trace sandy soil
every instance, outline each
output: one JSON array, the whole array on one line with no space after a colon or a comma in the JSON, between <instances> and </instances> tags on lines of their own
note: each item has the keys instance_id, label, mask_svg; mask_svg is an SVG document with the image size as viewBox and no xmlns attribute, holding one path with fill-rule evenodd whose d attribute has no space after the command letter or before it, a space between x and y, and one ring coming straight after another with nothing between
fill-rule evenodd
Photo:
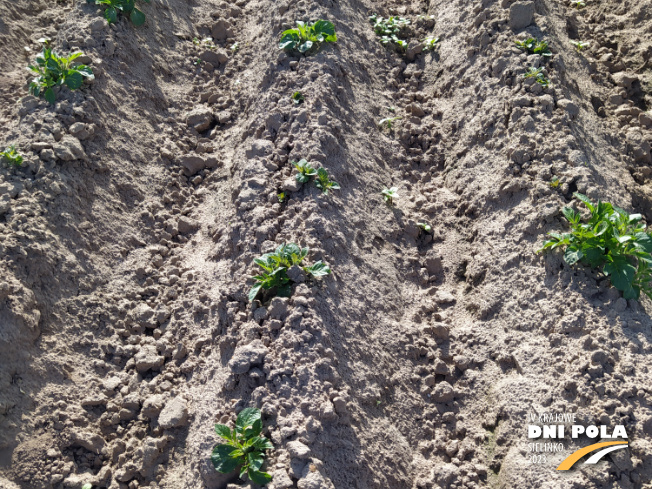
<instances>
[{"instance_id":1,"label":"sandy soil","mask_svg":"<svg viewBox=\"0 0 652 489\"><path fill-rule=\"evenodd\" d=\"M148 22L138 29L125 20L108 27L99 9L81 0L19 0L0 2L0 115L3 145L16 144L25 157L23 168L0 171L0 485L1 489L124 488L213 489L248 485L215 472L209 460L215 422L229 422L246 405L262 409L267 433L276 447L266 461L274 489L652 488L652 328L650 300L625 301L600 273L564 264L558 254L535 255L546 233L564 226L559 210L578 191L652 218L652 60L652 5L646 1L588 0L583 10L557 0L537 0L529 26L518 28L511 0L396 2L344 0L297 1L211 0L141 4ZM626 426L631 446L594 465L563 472L553 470L568 453L592 441L585 437L540 464L531 464L527 435L529 414L574 413L585 423ZM291 298L251 305L247 299L256 257L286 240L310 247L309 261L323 259L334 273L319 282L297 284ZM42 36L63 53L80 49L91 58L96 80L77 91L61 90L55 107L27 94L27 65L39 50ZM332 19L340 40L309 57L289 55L276 49L280 33L298 20ZM410 17L412 46L429 34L442 38L435 52L394 53L380 44L367 18L372 13ZM554 56L544 65L552 85L546 89L521 75L542 60L519 50L513 42L527 34L548 39ZM291 161L305 158L327 168L342 188L325 196L310 184L296 189ZM397 186L396 207L383 204L380 189ZM392 132L377 128L379 119L399 115ZM191 42L212 35L216 48ZM299 89L306 101L296 106L289 97ZM571 43L574 39L591 43L579 54ZM420 232L417 222L429 222L433 236Z\"/></svg>"}]
</instances>

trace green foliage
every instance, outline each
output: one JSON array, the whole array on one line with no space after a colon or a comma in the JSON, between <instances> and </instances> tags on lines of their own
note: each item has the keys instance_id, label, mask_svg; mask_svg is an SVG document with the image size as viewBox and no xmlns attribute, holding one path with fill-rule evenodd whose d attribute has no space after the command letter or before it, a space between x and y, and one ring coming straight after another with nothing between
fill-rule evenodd
<instances>
[{"instance_id":1,"label":"green foliage","mask_svg":"<svg viewBox=\"0 0 652 489\"><path fill-rule=\"evenodd\" d=\"M549 184L551 188L557 188L560 186L561 182L557 176L554 176L550 182Z\"/></svg>"},{"instance_id":2,"label":"green foliage","mask_svg":"<svg viewBox=\"0 0 652 489\"><path fill-rule=\"evenodd\" d=\"M546 41L539 41L533 37L528 37L525 41L516 40L515 42L518 47L523 50L528 52L530 54L537 54L544 57L550 57L553 55L549 49L548 42Z\"/></svg>"},{"instance_id":3,"label":"green foliage","mask_svg":"<svg viewBox=\"0 0 652 489\"><path fill-rule=\"evenodd\" d=\"M581 213L567 206L561 210L571 227L571 233L548 233L551 239L547 240L537 252L549 249L553 250L560 247L565 249L563 258L566 263L573 265L579 262L592 268L601 269L604 274L610 277L612 285L622 292L625 299L638 299L642 291L652 299L652 288L650 284L652 277L652 239L640 214L631 214L609 203L598 201L595 205L584 195L575 192L575 197L585 204L590 212L590 218L583 223Z\"/></svg>"},{"instance_id":4,"label":"green foliage","mask_svg":"<svg viewBox=\"0 0 652 489\"><path fill-rule=\"evenodd\" d=\"M293 243L287 243L279 246L274 252L265 254L258 258L254 259L254 263L264 270L262 273L253 277L255 279L255 283L249 293L248 297L251 302L256 298L260 290L263 289L273 295L284 297L289 297L291 294L291 286L289 277L287 275L287 270L293 266L300 266L309 251L309 247L301 248ZM310 266L305 266L301 268L312 277L320 277L331 273L331 269L324 263L321 260Z\"/></svg>"},{"instance_id":5,"label":"green foliage","mask_svg":"<svg viewBox=\"0 0 652 489\"><path fill-rule=\"evenodd\" d=\"M304 97L302 93L298 91L295 91L292 95L291 97L293 101L297 106L305 101Z\"/></svg>"},{"instance_id":6,"label":"green foliage","mask_svg":"<svg viewBox=\"0 0 652 489\"><path fill-rule=\"evenodd\" d=\"M384 118L378 122L378 126L382 128L383 127L384 127L391 131L393 128L393 123L397 120L399 120L403 118L400 116L396 116L394 117L390 117Z\"/></svg>"},{"instance_id":7,"label":"green foliage","mask_svg":"<svg viewBox=\"0 0 652 489\"><path fill-rule=\"evenodd\" d=\"M296 22L297 28L284 31L281 36L279 44L279 48L288 51L297 51L300 53L308 55L316 52L322 43L336 42L337 38L334 26L332 22L324 20L319 20L310 25L300 21Z\"/></svg>"},{"instance_id":8,"label":"green foliage","mask_svg":"<svg viewBox=\"0 0 652 489\"><path fill-rule=\"evenodd\" d=\"M274 448L270 440L261 434L263 428L260 410L255 408L245 408L238 415L234 430L225 425L215 424L215 432L227 443L215 445L212 451L211 460L216 470L222 473L230 473L240 467L239 476L243 478L245 473L254 484L265 485L273 479L268 473L261 471L266 451Z\"/></svg>"},{"instance_id":9,"label":"green foliage","mask_svg":"<svg viewBox=\"0 0 652 489\"><path fill-rule=\"evenodd\" d=\"M582 0L571 0L571 5L575 7L576 9L580 9L586 7L586 3Z\"/></svg>"},{"instance_id":10,"label":"green foliage","mask_svg":"<svg viewBox=\"0 0 652 489\"><path fill-rule=\"evenodd\" d=\"M279 203L283 203L285 200L286 196L285 192L280 192L278 193L277 194L277 198L279 202Z\"/></svg>"},{"instance_id":11,"label":"green foliage","mask_svg":"<svg viewBox=\"0 0 652 489\"><path fill-rule=\"evenodd\" d=\"M144 13L135 7L135 0L86 0L88 4L101 5L106 6L104 13L104 17L109 24L116 23L118 19L118 15L119 11L123 15L128 16L131 21L136 27L144 24L146 19ZM148 3L151 0L143 0Z\"/></svg>"},{"instance_id":12,"label":"green foliage","mask_svg":"<svg viewBox=\"0 0 652 489\"><path fill-rule=\"evenodd\" d=\"M82 489L92 489L92 484L88 483L87 483L82 486Z\"/></svg>"},{"instance_id":13,"label":"green foliage","mask_svg":"<svg viewBox=\"0 0 652 489\"><path fill-rule=\"evenodd\" d=\"M301 183L305 183L309 182L312 177L317 175L317 169L316 171L306 159L302 159L298 162L292 162L298 172L296 176L296 180Z\"/></svg>"},{"instance_id":14,"label":"green foliage","mask_svg":"<svg viewBox=\"0 0 652 489\"><path fill-rule=\"evenodd\" d=\"M90 67L73 61L84 54L80 52L71 54L68 58L60 56L49 48L45 47L42 52L37 56L35 65L29 65L27 69L37 75L31 82L29 86L29 93L36 96L40 96L53 105L57 97L54 92L54 87L59 86L64 84L72 90L80 88L85 78L91 80L95 78Z\"/></svg>"},{"instance_id":15,"label":"green foliage","mask_svg":"<svg viewBox=\"0 0 652 489\"><path fill-rule=\"evenodd\" d=\"M390 188L384 188L381 192L382 195L384 200L389 206L393 206L395 202L393 201L398 198L398 191L397 187L392 187Z\"/></svg>"},{"instance_id":16,"label":"green foliage","mask_svg":"<svg viewBox=\"0 0 652 489\"><path fill-rule=\"evenodd\" d=\"M417 226L421 228L425 233L430 234L432 233L432 228L429 224L421 222L417 223Z\"/></svg>"},{"instance_id":17,"label":"green foliage","mask_svg":"<svg viewBox=\"0 0 652 489\"><path fill-rule=\"evenodd\" d=\"M203 46L209 49L213 50L217 48L217 47L214 43L212 37L207 37L200 40L199 38L195 37L194 37L192 43L198 46Z\"/></svg>"},{"instance_id":18,"label":"green foliage","mask_svg":"<svg viewBox=\"0 0 652 489\"><path fill-rule=\"evenodd\" d=\"M400 51L405 51L408 46L408 42L398 36L405 34L405 30L410 24L410 20L400 17L394 17L384 18L375 14L374 14L369 17L370 22L373 24L374 31L380 38L380 42L386 46L391 46Z\"/></svg>"},{"instance_id":19,"label":"green foliage","mask_svg":"<svg viewBox=\"0 0 652 489\"><path fill-rule=\"evenodd\" d=\"M550 81L545 75L542 67L536 68L530 67L527 72L522 76L525 78L534 78L536 82L544 87L548 87L550 85Z\"/></svg>"},{"instance_id":20,"label":"green foliage","mask_svg":"<svg viewBox=\"0 0 652 489\"><path fill-rule=\"evenodd\" d=\"M580 52L584 49L588 47L590 44L589 42L577 41L571 41L571 44L573 44L578 52Z\"/></svg>"},{"instance_id":21,"label":"green foliage","mask_svg":"<svg viewBox=\"0 0 652 489\"><path fill-rule=\"evenodd\" d=\"M321 193L328 194L330 189L334 189L338 190L342 187L338 183L329 179L328 171L324 167L317 169L317 177L315 181L315 186L323 192Z\"/></svg>"},{"instance_id":22,"label":"green foliage","mask_svg":"<svg viewBox=\"0 0 652 489\"><path fill-rule=\"evenodd\" d=\"M440 37L429 37L424 40L424 44L423 51L434 51L434 50L440 41Z\"/></svg>"},{"instance_id":23,"label":"green foliage","mask_svg":"<svg viewBox=\"0 0 652 489\"><path fill-rule=\"evenodd\" d=\"M21 167L23 160L23 156L18 153L14 145L11 145L6 148L4 152L0 152L0 157L4 163L8 166L13 167Z\"/></svg>"}]
</instances>

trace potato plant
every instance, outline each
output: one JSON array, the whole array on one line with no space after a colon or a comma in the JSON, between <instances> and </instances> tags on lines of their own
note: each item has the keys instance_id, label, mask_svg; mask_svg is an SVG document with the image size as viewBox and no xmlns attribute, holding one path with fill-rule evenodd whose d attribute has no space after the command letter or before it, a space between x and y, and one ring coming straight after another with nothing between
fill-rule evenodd
<instances>
[{"instance_id":1,"label":"potato plant","mask_svg":"<svg viewBox=\"0 0 652 489\"><path fill-rule=\"evenodd\" d=\"M29 65L28 69L37 75L31 82L29 86L29 91L32 95L40 96L53 105L57 97L53 88L57 86L65 85L72 90L80 88L82 86L84 79L91 80L94 78L91 68L85 65L76 63L75 60L84 54L80 52L74 53L67 57L60 56L52 50L47 47L37 56L35 65Z\"/></svg>"},{"instance_id":2,"label":"potato plant","mask_svg":"<svg viewBox=\"0 0 652 489\"><path fill-rule=\"evenodd\" d=\"M309 266L300 266L309 252L309 247L301 248L292 242L278 246L274 252L265 254L255 259L254 263L264 270L260 274L253 277L255 282L248 295L249 300L253 303L262 288L269 297L275 296L286 297L291 296L291 281L287 273L292 266L299 266L305 273L314 278L322 277L331 273L330 267L320 260Z\"/></svg>"},{"instance_id":3,"label":"potato plant","mask_svg":"<svg viewBox=\"0 0 652 489\"><path fill-rule=\"evenodd\" d=\"M397 187L393 187L389 188L384 188L381 192L382 195L384 200L389 206L393 206L395 203L395 201L398 197L398 191Z\"/></svg>"},{"instance_id":4,"label":"potato plant","mask_svg":"<svg viewBox=\"0 0 652 489\"><path fill-rule=\"evenodd\" d=\"M373 24L374 32L380 37L380 41L383 45L393 47L399 51L405 51L408 46L408 42L400 37L405 37L405 30L410 24L410 20L400 17L394 17L384 18L375 14L374 14L369 17L370 22Z\"/></svg>"},{"instance_id":5,"label":"potato plant","mask_svg":"<svg viewBox=\"0 0 652 489\"><path fill-rule=\"evenodd\" d=\"M229 473L240 468L239 475L242 479L246 474L252 482L261 485L265 485L272 480L271 475L261 470L264 460L266 450L270 450L274 448L270 440L261 434L263 427L260 410L255 408L245 408L238 415L234 430L223 424L215 424L215 431L226 443L215 445L212 451L211 460L215 469L222 473Z\"/></svg>"},{"instance_id":6,"label":"potato plant","mask_svg":"<svg viewBox=\"0 0 652 489\"><path fill-rule=\"evenodd\" d=\"M118 13L128 17L135 26L140 26L144 24L146 19L145 15L142 11L135 7L135 0L86 0L88 4L107 6L106 7L103 14L108 23L111 24L116 23L118 19ZM143 0L148 3L151 0Z\"/></svg>"},{"instance_id":7,"label":"potato plant","mask_svg":"<svg viewBox=\"0 0 652 489\"><path fill-rule=\"evenodd\" d=\"M642 292L652 299L652 238L640 214L631 214L611 204L599 201L594 204L584 195L575 192L574 196L589 209L588 219L582 219L582 214L570 207L563 208L562 213L570 225L571 230L567 233L548 232L552 239L546 240L537 252L559 248L564 249L563 259L569 266L578 263L600 270L609 277L613 286L623 292L624 299L638 299Z\"/></svg>"},{"instance_id":8,"label":"potato plant","mask_svg":"<svg viewBox=\"0 0 652 489\"><path fill-rule=\"evenodd\" d=\"M326 169L322 167L317 170L317 177L315 181L315 186L322 191L323 194L328 194L329 190L333 189L338 190L342 187L337 182L330 180L328 173Z\"/></svg>"},{"instance_id":9,"label":"potato plant","mask_svg":"<svg viewBox=\"0 0 652 489\"><path fill-rule=\"evenodd\" d=\"M311 178L317 175L317 170L313 168L311 164L304 159L302 159L298 162L292 162L292 165L296 168L298 172L295 177L297 181L301 183L305 183L309 182Z\"/></svg>"},{"instance_id":10,"label":"potato plant","mask_svg":"<svg viewBox=\"0 0 652 489\"><path fill-rule=\"evenodd\" d=\"M516 46L521 49L531 54L537 54L543 57L547 58L552 56L552 52L549 50L549 46L547 41L539 41L533 37L529 37L523 41L517 40L515 42Z\"/></svg>"},{"instance_id":11,"label":"potato plant","mask_svg":"<svg viewBox=\"0 0 652 489\"><path fill-rule=\"evenodd\" d=\"M550 85L550 81L545 75L542 67L536 68L530 67L527 72L522 76L527 79L532 78L540 85L544 87L548 87Z\"/></svg>"},{"instance_id":12,"label":"potato plant","mask_svg":"<svg viewBox=\"0 0 652 489\"><path fill-rule=\"evenodd\" d=\"M319 20L311 24L307 24L300 21L296 21L297 27L293 29L289 29L283 32L279 44L279 48L288 51L296 51L302 54L309 55L317 52L322 43L336 42L337 38L334 26L332 22L324 20Z\"/></svg>"},{"instance_id":13,"label":"potato plant","mask_svg":"<svg viewBox=\"0 0 652 489\"><path fill-rule=\"evenodd\" d=\"M19 153L17 151L14 145L10 145L2 152L0 152L0 158L7 166L12 167L20 167L23 162L23 156Z\"/></svg>"},{"instance_id":14,"label":"potato plant","mask_svg":"<svg viewBox=\"0 0 652 489\"><path fill-rule=\"evenodd\" d=\"M293 101L295 105L299 105L305 101L304 95L299 91L295 91L292 95L291 98Z\"/></svg>"},{"instance_id":15,"label":"potato plant","mask_svg":"<svg viewBox=\"0 0 652 489\"><path fill-rule=\"evenodd\" d=\"M571 44L573 44L578 52L582 52L581 51L586 48L591 44L589 42L577 41L571 41Z\"/></svg>"}]
</instances>

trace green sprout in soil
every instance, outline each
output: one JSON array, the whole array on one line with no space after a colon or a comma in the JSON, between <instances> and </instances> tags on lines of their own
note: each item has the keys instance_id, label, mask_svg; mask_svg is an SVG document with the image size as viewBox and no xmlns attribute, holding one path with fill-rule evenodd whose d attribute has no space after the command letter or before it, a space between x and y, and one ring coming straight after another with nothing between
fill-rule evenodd
<instances>
[{"instance_id":1,"label":"green sprout in soil","mask_svg":"<svg viewBox=\"0 0 652 489\"><path fill-rule=\"evenodd\" d=\"M291 97L293 101L297 106L305 101L304 97L302 93L298 91L295 91L292 95Z\"/></svg>"},{"instance_id":2,"label":"green sprout in soil","mask_svg":"<svg viewBox=\"0 0 652 489\"><path fill-rule=\"evenodd\" d=\"M240 47L238 42L234 42L231 46L230 48L233 53L235 53L239 51Z\"/></svg>"},{"instance_id":3,"label":"green sprout in soil","mask_svg":"<svg viewBox=\"0 0 652 489\"><path fill-rule=\"evenodd\" d=\"M4 152L0 152L0 157L4 163L8 166L17 168L21 166L23 162L23 156L19 153L17 151L14 145L11 145L6 148Z\"/></svg>"},{"instance_id":4,"label":"green sprout in soil","mask_svg":"<svg viewBox=\"0 0 652 489\"><path fill-rule=\"evenodd\" d=\"M302 159L298 162L292 162L292 165L296 168L298 172L295 178L300 183L305 183L309 182L311 178L317 175L317 170L315 170L307 160Z\"/></svg>"},{"instance_id":5,"label":"green sprout in soil","mask_svg":"<svg viewBox=\"0 0 652 489\"><path fill-rule=\"evenodd\" d=\"M578 52L582 52L581 51L586 48L591 44L589 42L577 41L571 41L571 42L575 47Z\"/></svg>"},{"instance_id":6,"label":"green sprout in soil","mask_svg":"<svg viewBox=\"0 0 652 489\"><path fill-rule=\"evenodd\" d=\"M557 188L559 187L561 183L560 179L556 176L554 176L550 182L549 184L551 188Z\"/></svg>"},{"instance_id":7,"label":"green sprout in soil","mask_svg":"<svg viewBox=\"0 0 652 489\"><path fill-rule=\"evenodd\" d=\"M215 445L212 451L211 460L216 470L222 473L230 473L240 467L239 475L241 479L247 475L252 482L259 485L265 485L272 480L271 475L260 470L265 460L265 451L274 449L270 440L261 434L263 428L260 410L255 408L245 408L239 413L233 430L226 425L215 424L215 432L227 443Z\"/></svg>"},{"instance_id":8,"label":"green sprout in soil","mask_svg":"<svg viewBox=\"0 0 652 489\"><path fill-rule=\"evenodd\" d=\"M424 40L424 44L423 51L434 51L434 50L440 41L440 37L429 37Z\"/></svg>"},{"instance_id":9,"label":"green sprout in soil","mask_svg":"<svg viewBox=\"0 0 652 489\"><path fill-rule=\"evenodd\" d=\"M56 99L54 87L63 85L64 84L72 90L80 88L85 78L91 81L94 77L91 68L85 65L76 63L74 60L84 54L80 52L74 53L67 57L60 56L55 52L49 48L45 47L42 52L37 56L35 65L29 65L28 69L37 75L31 82L28 89L31 95L40 96L53 105Z\"/></svg>"},{"instance_id":10,"label":"green sprout in soil","mask_svg":"<svg viewBox=\"0 0 652 489\"><path fill-rule=\"evenodd\" d=\"M391 46L400 51L405 51L408 46L408 42L398 36L405 34L404 33L405 29L410 25L410 20L400 17L393 17L385 18L381 17L376 14L374 14L369 17L370 22L373 24L374 31L380 38L380 42L386 46Z\"/></svg>"},{"instance_id":11,"label":"green sprout in soil","mask_svg":"<svg viewBox=\"0 0 652 489\"><path fill-rule=\"evenodd\" d=\"M88 483L87 483L82 486L82 489L92 489L92 484Z\"/></svg>"},{"instance_id":12,"label":"green sprout in soil","mask_svg":"<svg viewBox=\"0 0 652 489\"><path fill-rule=\"evenodd\" d=\"M288 51L295 51L307 55L315 53L319 48L322 43L336 42L337 38L334 26L332 22L324 20L319 20L310 25L300 21L296 22L297 28L287 30L282 33L278 48Z\"/></svg>"},{"instance_id":13,"label":"green sprout in soil","mask_svg":"<svg viewBox=\"0 0 652 489\"><path fill-rule=\"evenodd\" d=\"M399 198L398 197L398 191L397 187L392 187L390 188L384 188L381 192L382 195L384 200L389 206L393 206L395 203L395 199Z\"/></svg>"},{"instance_id":14,"label":"green sprout in soil","mask_svg":"<svg viewBox=\"0 0 652 489\"><path fill-rule=\"evenodd\" d=\"M539 41L533 37L529 37L523 41L517 40L515 42L516 46L521 49L528 52L530 54L538 54L544 57L550 57L553 55L549 49L548 42L546 41Z\"/></svg>"},{"instance_id":15,"label":"green sprout in soil","mask_svg":"<svg viewBox=\"0 0 652 489\"><path fill-rule=\"evenodd\" d=\"M104 17L110 25L118 21L118 12L125 16L128 16L131 21L136 27L144 24L146 19L144 13L135 7L135 0L86 0L88 4L101 5L105 5ZM150 0L144 0L148 4Z\"/></svg>"},{"instance_id":16,"label":"green sprout in soil","mask_svg":"<svg viewBox=\"0 0 652 489\"><path fill-rule=\"evenodd\" d=\"M332 189L338 190L342 187L338 183L329 179L328 171L324 167L317 169L317 177L315 181L315 186L322 191L323 194L328 194L329 190Z\"/></svg>"},{"instance_id":17,"label":"green sprout in soil","mask_svg":"<svg viewBox=\"0 0 652 489\"><path fill-rule=\"evenodd\" d=\"M284 192L281 192L277 193L277 198L279 202L279 203L283 203L285 201L286 197L286 193Z\"/></svg>"},{"instance_id":18,"label":"green sprout in soil","mask_svg":"<svg viewBox=\"0 0 652 489\"><path fill-rule=\"evenodd\" d=\"M272 296L289 297L291 294L291 286L290 279L287 274L288 269L294 266L300 266L309 251L309 247L301 248L293 243L280 245L274 252L265 254L257 258L253 262L263 269L263 272L259 275L254 276L255 282L248 295L249 300L253 302L262 288L267 292L267 296ZM332 273L330 267L320 260L309 266L302 266L303 271L312 277L316 278L324 276Z\"/></svg>"},{"instance_id":19,"label":"green sprout in soil","mask_svg":"<svg viewBox=\"0 0 652 489\"><path fill-rule=\"evenodd\" d=\"M207 48L212 50L217 48L217 47L214 43L212 37L208 37L204 38L201 41L199 38L195 37L193 39L193 43L198 46L203 46Z\"/></svg>"},{"instance_id":20,"label":"green sprout in soil","mask_svg":"<svg viewBox=\"0 0 652 489\"><path fill-rule=\"evenodd\" d=\"M431 234L432 232L432 228L429 224L421 222L417 223L417 225L421 230L428 234Z\"/></svg>"},{"instance_id":21,"label":"green sprout in soil","mask_svg":"<svg viewBox=\"0 0 652 489\"><path fill-rule=\"evenodd\" d=\"M575 7L576 9L580 9L586 7L586 3L582 0L571 0L571 5Z\"/></svg>"},{"instance_id":22,"label":"green sprout in soil","mask_svg":"<svg viewBox=\"0 0 652 489\"><path fill-rule=\"evenodd\" d=\"M652 279L652 239L640 214L631 214L611 204L599 201L595 204L582 194L572 194L587 207L590 213L588 219L583 219L579 212L569 207L562 208L562 213L571 226L570 233L548 233L551 239L545 241L537 253L544 250L560 248L564 249L563 260L570 265L578 263L600 270L609 277L613 286L623 292L624 299L638 299L642 292L652 299L652 287L650 283Z\"/></svg>"},{"instance_id":23,"label":"green sprout in soil","mask_svg":"<svg viewBox=\"0 0 652 489\"><path fill-rule=\"evenodd\" d=\"M548 87L550 85L550 81L543 72L543 68L541 67L538 68L530 67L527 72L522 76L525 78L534 78L536 82L544 87Z\"/></svg>"},{"instance_id":24,"label":"green sprout in soil","mask_svg":"<svg viewBox=\"0 0 652 489\"><path fill-rule=\"evenodd\" d=\"M393 123L397 120L403 119L402 118L401 116L396 116L394 117L388 117L383 119L379 121L378 126L382 128L384 127L391 131L393 128Z\"/></svg>"}]
</instances>

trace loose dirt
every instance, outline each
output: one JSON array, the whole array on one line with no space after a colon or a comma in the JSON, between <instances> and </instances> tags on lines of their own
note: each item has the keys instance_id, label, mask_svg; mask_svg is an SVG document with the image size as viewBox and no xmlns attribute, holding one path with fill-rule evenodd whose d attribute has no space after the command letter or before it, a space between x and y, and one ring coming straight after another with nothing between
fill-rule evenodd
<instances>
[{"instance_id":1,"label":"loose dirt","mask_svg":"<svg viewBox=\"0 0 652 489\"><path fill-rule=\"evenodd\" d=\"M231 422L242 407L259 406L273 444L265 467L274 476L269 488L452 488L652 488L652 378L650 300L625 301L600 273L564 264L558 254L535 255L546 232L565 228L559 211L576 190L652 219L652 60L652 7L649 2L588 0L582 10L560 1L536 0L533 17L509 0L400 2L337 0L267 2L252 0L142 3L148 22L138 29L124 19L108 27L98 8L83 1L18 0L0 3L0 74L2 144L16 144L26 159L21 170L1 169L0 184L0 485L3 489L126 488L213 489L246 485L234 475L216 474L209 459L216 422ZM526 431L530 414L575 413L584 424L625 425L631 445L594 465L579 465L568 473L553 470L572 451L593 441L582 437L564 453L546 453L546 463L533 463ZM256 256L290 240L310 248L309 261L325 260L334 274L316 282L296 285L292 297L254 306L247 300ZM27 65L40 50L43 36L62 54L80 49L90 57L96 80L74 92L62 88L55 106L27 94ZM339 40L307 58L278 51L279 34L298 20L333 20ZM367 18L373 13L411 18L411 47L432 34L442 39L434 52L395 53L380 44ZM296 186L291 161L303 158L325 167L342 188L324 195L311 185ZM519 50L513 41L527 34L548 39L554 56L547 62ZM542 65L552 84L547 89L522 76L528 67ZM398 187L395 208L383 204L381 188ZM378 120L399 115L391 131L378 128ZM289 96L301 90L306 102L296 106ZM591 43L578 54L571 40ZM417 222L430 223L432 235L421 232ZM211 35L215 48L201 41Z\"/></svg>"}]
</instances>

